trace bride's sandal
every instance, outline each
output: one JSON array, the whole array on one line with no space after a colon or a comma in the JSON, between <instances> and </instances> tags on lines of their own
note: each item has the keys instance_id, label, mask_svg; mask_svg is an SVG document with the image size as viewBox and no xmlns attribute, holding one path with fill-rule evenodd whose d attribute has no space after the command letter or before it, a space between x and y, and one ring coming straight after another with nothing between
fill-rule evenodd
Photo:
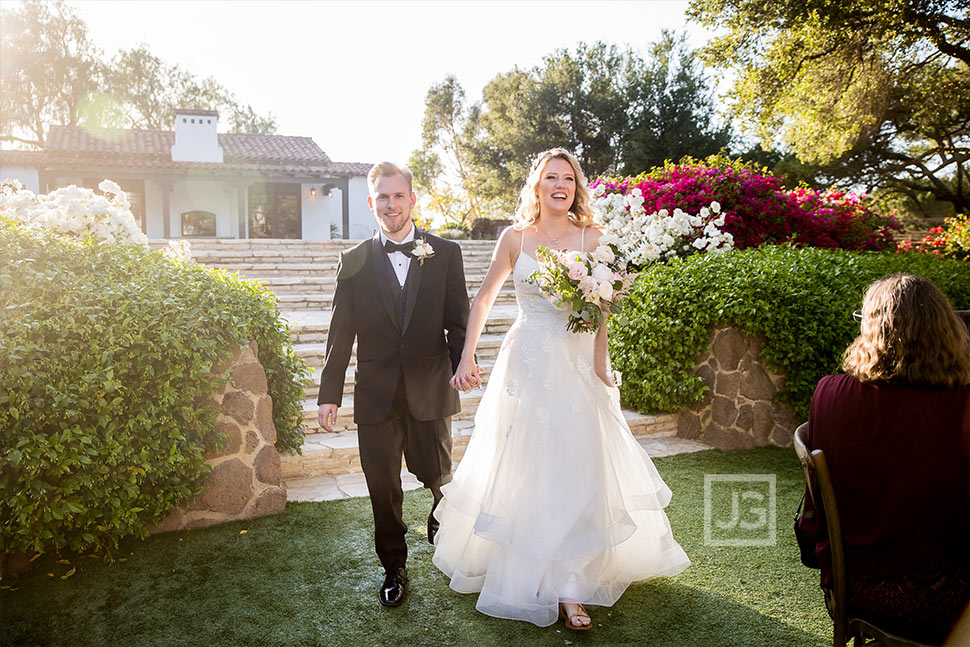
<instances>
[{"instance_id":1,"label":"bride's sandal","mask_svg":"<svg viewBox=\"0 0 970 647\"><path fill-rule=\"evenodd\" d=\"M566 627L575 631L583 631L591 629L591 619L582 605L577 604L578 609L575 613L567 614L564 604L560 603L559 608L559 617L564 620ZM578 623L580 618L585 618L590 621L589 624Z\"/></svg>"}]
</instances>

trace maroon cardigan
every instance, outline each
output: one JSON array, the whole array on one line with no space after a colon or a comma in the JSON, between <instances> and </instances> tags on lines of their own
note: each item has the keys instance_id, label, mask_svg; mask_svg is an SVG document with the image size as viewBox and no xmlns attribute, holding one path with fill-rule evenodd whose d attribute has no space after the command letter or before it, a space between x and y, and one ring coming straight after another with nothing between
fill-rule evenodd
<instances>
[{"instance_id":1,"label":"maroon cardigan","mask_svg":"<svg viewBox=\"0 0 970 647\"><path fill-rule=\"evenodd\" d=\"M842 527L847 576L853 579L878 579L923 569L966 567L970 553L970 388L963 386L950 389L864 383L849 375L825 376L818 384L811 403L808 438L808 448L824 450L836 495ZM827 537L820 533L816 547L823 585L831 585L831 567Z\"/></svg>"}]
</instances>

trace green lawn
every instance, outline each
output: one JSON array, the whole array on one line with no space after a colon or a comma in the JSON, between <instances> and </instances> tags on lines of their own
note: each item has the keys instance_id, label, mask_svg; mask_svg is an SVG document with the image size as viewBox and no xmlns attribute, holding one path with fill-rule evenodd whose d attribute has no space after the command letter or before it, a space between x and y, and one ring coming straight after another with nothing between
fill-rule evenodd
<instances>
[{"instance_id":1,"label":"green lawn","mask_svg":"<svg viewBox=\"0 0 970 647\"><path fill-rule=\"evenodd\" d=\"M404 605L396 609L380 608L375 594L383 576L372 547L370 506L366 499L290 504L283 515L210 529L178 532L128 544L126 561L108 565L91 557L60 564L52 556L39 559L31 573L5 584L16 588L0 591L0 645L198 646L313 645L612 645L692 646L823 645L831 643L831 628L817 583L817 573L800 566L790 523L801 492L801 471L792 449L762 449L727 452L714 450L655 460L675 496L668 510L675 536L694 562L682 575L632 585L613 609L591 608L595 630L583 633L568 632L561 623L545 628L487 617L475 612L475 596L457 594L447 587L447 579L430 564L431 548L420 533L431 499L425 491L410 492L405 497L405 517L410 525L409 594ZM775 474L777 481L777 541L768 547L717 547L704 545L704 475L717 474ZM730 517L730 496L714 488L714 520ZM59 578L74 566L77 573L64 581Z\"/></svg>"}]
</instances>

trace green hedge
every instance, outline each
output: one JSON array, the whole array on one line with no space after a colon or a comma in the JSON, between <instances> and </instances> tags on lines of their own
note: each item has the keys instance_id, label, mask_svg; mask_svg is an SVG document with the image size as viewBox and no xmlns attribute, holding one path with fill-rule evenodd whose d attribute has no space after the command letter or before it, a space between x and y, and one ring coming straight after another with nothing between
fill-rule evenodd
<instances>
[{"instance_id":1,"label":"green hedge","mask_svg":"<svg viewBox=\"0 0 970 647\"><path fill-rule=\"evenodd\" d=\"M223 441L214 434L215 415L206 398L228 375L211 375L211 367L227 360L243 343L255 338L267 374L280 450L298 449L302 443L300 416L308 368L292 351L288 327L280 318L270 294L259 285L197 265L177 263L140 247L102 244L93 239L30 232L0 218L0 447L0 552L67 550L111 553L125 535L143 536L178 504L198 492L208 468L203 454Z\"/></svg>"},{"instance_id":2,"label":"green hedge","mask_svg":"<svg viewBox=\"0 0 970 647\"><path fill-rule=\"evenodd\" d=\"M793 405L799 417L807 418L809 400L820 377L838 371L841 355L860 330L850 313L860 308L864 290L872 281L889 274L903 272L924 276L936 283L958 309L970 309L970 263L922 254L897 254L766 246L723 254L698 254L650 267L638 281L624 311L629 320L624 326L611 326L611 356L615 367L623 373L622 397L627 406L646 412L676 411L700 401L707 387L693 371L695 358L706 349L710 327L730 325L752 334L763 333L766 339L760 355L772 369L787 368L787 386L778 398Z\"/></svg>"}]
</instances>

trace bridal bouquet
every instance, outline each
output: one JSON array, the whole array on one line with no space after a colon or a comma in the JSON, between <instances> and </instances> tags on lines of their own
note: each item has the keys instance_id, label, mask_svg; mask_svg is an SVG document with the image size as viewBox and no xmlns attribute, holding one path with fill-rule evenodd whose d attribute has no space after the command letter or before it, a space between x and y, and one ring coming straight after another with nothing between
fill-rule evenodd
<instances>
[{"instance_id":1,"label":"bridal bouquet","mask_svg":"<svg viewBox=\"0 0 970 647\"><path fill-rule=\"evenodd\" d=\"M718 202L711 202L709 207L702 207L697 215L691 215L677 208L671 213L665 208L650 214L646 212L642 190L635 188L628 193L608 193L606 187L601 183L591 189L594 204L598 211L596 221L621 242L618 249L624 255L631 267L641 270L654 263L678 256L685 256L702 252L724 252L734 248L734 240L732 234L724 230L725 217Z\"/></svg>"},{"instance_id":2,"label":"bridal bouquet","mask_svg":"<svg viewBox=\"0 0 970 647\"><path fill-rule=\"evenodd\" d=\"M601 237L597 248L591 252L571 252L552 250L545 246L538 246L537 257L540 268L529 277L529 281L538 287L559 310L570 311L566 328L572 332L596 332L607 314L616 311L620 302L627 297L629 288L638 274L628 270L628 264L620 250L620 240L614 236L606 235Z\"/></svg>"}]
</instances>

